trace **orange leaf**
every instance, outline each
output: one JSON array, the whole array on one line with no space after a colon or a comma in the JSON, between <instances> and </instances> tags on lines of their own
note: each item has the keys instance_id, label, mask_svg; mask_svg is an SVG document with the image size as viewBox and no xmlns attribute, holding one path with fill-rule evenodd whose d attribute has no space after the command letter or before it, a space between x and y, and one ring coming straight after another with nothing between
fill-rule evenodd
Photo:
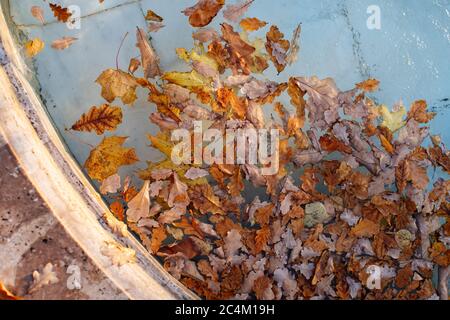
<instances>
[{"instance_id":1,"label":"orange leaf","mask_svg":"<svg viewBox=\"0 0 450 320\"><path fill-rule=\"evenodd\" d=\"M257 18L245 18L240 22L240 26L245 30L248 31L255 31L263 27L268 24L264 21L262 21Z\"/></svg>"}]
</instances>

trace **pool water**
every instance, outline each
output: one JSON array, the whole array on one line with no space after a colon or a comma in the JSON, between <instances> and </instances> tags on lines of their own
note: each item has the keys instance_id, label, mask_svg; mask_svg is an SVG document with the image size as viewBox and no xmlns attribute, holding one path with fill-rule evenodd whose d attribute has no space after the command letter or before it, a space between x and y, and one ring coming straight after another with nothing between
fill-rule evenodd
<instances>
[{"instance_id":1,"label":"pool water","mask_svg":"<svg viewBox=\"0 0 450 320\"><path fill-rule=\"evenodd\" d=\"M280 82L293 75L328 77L333 77L341 90L351 89L356 83L371 77L381 80L380 90L371 96L378 102L392 105L401 99L407 107L417 99L425 99L437 116L431 123L432 132L441 134L443 143L450 144L450 132L445 128L450 118L450 1L446 0L338 0L255 0L245 16L258 18L278 26L288 39L299 22L302 26L299 60L278 76L272 66L264 75ZM101 4L92 0L64 0L57 2L63 6L76 5L80 10L81 20L80 29L70 29L64 24L56 21L46 3L39 0L22 0L17 1L3 1L4 7L8 8L13 28L17 30L22 43L29 38L41 38L48 46L29 63L34 70L37 81L36 87L51 117L71 152L80 164L84 163L91 149L88 145L97 145L103 137L88 133L76 133L66 130L85 112L92 106L105 103L100 94L100 87L94 81L102 71L115 66L116 53L123 37L128 32L119 56L119 66L126 70L130 58L138 56L138 50L135 46L135 26L146 28L145 13L149 8L163 17L165 27L151 34L153 45L161 59L161 68L166 71L187 69L185 64L175 55L175 47L192 48L192 28L181 11L194 4L194 0L108 0ZM146 167L145 160L159 160L162 156L148 145L147 134L157 132L158 128L147 119L156 108L146 100L145 92L140 92L139 98L133 106L122 106L118 99L112 104L121 106L124 114L124 121L115 132L105 134L128 136L127 145L134 147L141 162L119 169L122 176L131 174L137 170ZM54 50L49 46L52 41L65 36L78 37L74 45L63 51ZM369 10L374 4L379 8L380 28L369 28L367 22L373 12ZM44 9L45 25L39 22L29 13L32 5L39 5ZM217 28L224 19L220 13L209 26Z\"/></svg>"}]
</instances>

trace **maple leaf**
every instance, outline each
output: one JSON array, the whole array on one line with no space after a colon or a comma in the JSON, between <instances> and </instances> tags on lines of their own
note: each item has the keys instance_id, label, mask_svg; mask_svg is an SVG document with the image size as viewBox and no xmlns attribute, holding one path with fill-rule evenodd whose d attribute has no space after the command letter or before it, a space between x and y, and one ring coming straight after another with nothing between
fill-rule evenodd
<instances>
[{"instance_id":1,"label":"maple leaf","mask_svg":"<svg viewBox=\"0 0 450 320\"><path fill-rule=\"evenodd\" d=\"M426 101L422 100L418 100L418 101L413 102L409 111L407 115L407 120L412 119L413 119L420 123L427 123L435 117L436 113L432 112L427 112L427 105Z\"/></svg>"},{"instance_id":2,"label":"maple leaf","mask_svg":"<svg viewBox=\"0 0 450 320\"><path fill-rule=\"evenodd\" d=\"M49 5L54 15L57 19L58 21L66 23L72 15L72 13L70 13L68 9L56 4L49 3Z\"/></svg>"},{"instance_id":3,"label":"maple leaf","mask_svg":"<svg viewBox=\"0 0 450 320\"><path fill-rule=\"evenodd\" d=\"M379 83L380 83L378 80L371 78L356 84L356 87L361 90L368 92L372 92L378 89Z\"/></svg>"},{"instance_id":4,"label":"maple leaf","mask_svg":"<svg viewBox=\"0 0 450 320\"><path fill-rule=\"evenodd\" d=\"M162 74L159 68L159 59L147 38L143 29L137 28L136 34L137 42L136 46L139 48L141 56L141 62L144 72L144 78L154 78Z\"/></svg>"},{"instance_id":5,"label":"maple leaf","mask_svg":"<svg viewBox=\"0 0 450 320\"><path fill-rule=\"evenodd\" d=\"M209 24L212 20L217 14L223 6L225 1L223 0L199 0L197 4L184 10L183 11L184 15L189 16L189 23L194 27L203 27Z\"/></svg>"},{"instance_id":6,"label":"maple leaf","mask_svg":"<svg viewBox=\"0 0 450 320\"><path fill-rule=\"evenodd\" d=\"M263 27L268 24L264 21L262 21L257 18L246 18L242 20L241 19L240 26L246 31L255 31Z\"/></svg>"},{"instance_id":7,"label":"maple leaf","mask_svg":"<svg viewBox=\"0 0 450 320\"><path fill-rule=\"evenodd\" d=\"M58 50L62 50L66 49L71 46L74 42L78 40L77 38L73 37L63 37L63 38L53 41L51 47L54 49Z\"/></svg>"},{"instance_id":8,"label":"maple leaf","mask_svg":"<svg viewBox=\"0 0 450 320\"><path fill-rule=\"evenodd\" d=\"M40 39L39 38L35 38L26 42L24 46L25 48L26 55L29 57L33 57L40 53L44 48L45 47L45 43Z\"/></svg>"},{"instance_id":9,"label":"maple leaf","mask_svg":"<svg viewBox=\"0 0 450 320\"><path fill-rule=\"evenodd\" d=\"M71 129L78 131L85 131L90 132L95 131L99 135L103 134L106 131L112 131L116 129L118 125L122 122L122 112L120 107L115 106L111 106L107 104L104 104L99 107L94 106L86 113L82 114L81 118L72 125Z\"/></svg>"},{"instance_id":10,"label":"maple leaf","mask_svg":"<svg viewBox=\"0 0 450 320\"><path fill-rule=\"evenodd\" d=\"M120 70L108 69L104 71L100 75L95 81L102 86L102 91L101 93L102 97L110 103L114 101L116 98L120 98L124 104L132 104L137 98L136 93L136 89L139 84L136 79L132 75Z\"/></svg>"},{"instance_id":11,"label":"maple leaf","mask_svg":"<svg viewBox=\"0 0 450 320\"><path fill-rule=\"evenodd\" d=\"M97 180L101 181L114 174L117 173L120 166L133 164L139 160L136 155L134 148L123 148L122 146L127 138L128 137L111 136L113 137L105 137L97 147L91 151L89 156L84 165L90 177Z\"/></svg>"},{"instance_id":12,"label":"maple leaf","mask_svg":"<svg viewBox=\"0 0 450 320\"><path fill-rule=\"evenodd\" d=\"M400 106L397 110L393 111L389 111L388 107L384 105L383 105L379 108L379 112L383 119L381 126L383 126L387 127L390 131L394 132L404 126L406 122L402 119L406 114L406 110L404 106Z\"/></svg>"}]
</instances>

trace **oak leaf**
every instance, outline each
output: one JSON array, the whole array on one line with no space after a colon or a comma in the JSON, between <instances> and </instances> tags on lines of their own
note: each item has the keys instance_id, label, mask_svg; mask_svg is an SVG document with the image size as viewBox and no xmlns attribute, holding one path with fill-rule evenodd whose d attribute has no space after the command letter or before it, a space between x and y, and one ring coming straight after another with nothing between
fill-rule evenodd
<instances>
[{"instance_id":1,"label":"oak leaf","mask_svg":"<svg viewBox=\"0 0 450 320\"><path fill-rule=\"evenodd\" d=\"M106 241L100 249L100 252L111 260L112 264L119 267L123 265L136 262L136 253L133 249L125 247L114 241Z\"/></svg>"},{"instance_id":2,"label":"oak leaf","mask_svg":"<svg viewBox=\"0 0 450 320\"><path fill-rule=\"evenodd\" d=\"M413 119L420 123L427 123L431 120L433 119L436 114L437 113L431 112L427 112L427 105L426 101L422 100L418 100L413 103L412 104L407 116L407 119Z\"/></svg>"},{"instance_id":3,"label":"oak leaf","mask_svg":"<svg viewBox=\"0 0 450 320\"><path fill-rule=\"evenodd\" d=\"M60 5L49 3L49 5L54 15L57 19L58 21L66 23L72 15L71 11L70 13L68 9L68 8L63 7Z\"/></svg>"},{"instance_id":4,"label":"oak leaf","mask_svg":"<svg viewBox=\"0 0 450 320\"><path fill-rule=\"evenodd\" d=\"M140 191L128 204L128 209L126 213L128 220L132 222L138 222L140 219L150 217L150 198L149 189L150 181L146 180L144 184Z\"/></svg>"},{"instance_id":5,"label":"oak leaf","mask_svg":"<svg viewBox=\"0 0 450 320\"><path fill-rule=\"evenodd\" d=\"M147 10L147 12L145 18L148 21L162 22L163 20L163 18L155 13L155 12L151 10Z\"/></svg>"},{"instance_id":6,"label":"oak leaf","mask_svg":"<svg viewBox=\"0 0 450 320\"><path fill-rule=\"evenodd\" d=\"M43 14L43 9L41 7L37 6L32 6L31 9L31 13L37 20L43 24L45 23L45 22Z\"/></svg>"},{"instance_id":7,"label":"oak leaf","mask_svg":"<svg viewBox=\"0 0 450 320\"><path fill-rule=\"evenodd\" d=\"M237 22L241 16L245 14L249 7L254 1L255 0L244 0L246 1L241 1L235 4L231 5L227 5L223 13L224 18L228 20L233 22Z\"/></svg>"},{"instance_id":8,"label":"oak leaf","mask_svg":"<svg viewBox=\"0 0 450 320\"><path fill-rule=\"evenodd\" d=\"M356 87L361 90L368 92L372 92L378 89L378 87L380 82L376 79L371 78L356 84Z\"/></svg>"},{"instance_id":9,"label":"oak leaf","mask_svg":"<svg viewBox=\"0 0 450 320\"><path fill-rule=\"evenodd\" d=\"M99 107L93 106L88 112L83 114L79 120L72 125L71 129L78 131L85 131L90 132L95 131L98 135L102 135L106 131L112 131L116 129L118 125L122 122L122 112L120 107L115 106L111 106L107 104L104 104Z\"/></svg>"},{"instance_id":10,"label":"oak leaf","mask_svg":"<svg viewBox=\"0 0 450 320\"><path fill-rule=\"evenodd\" d=\"M368 219L363 219L358 222L358 224L351 229L351 235L358 237L370 237L379 233L380 229L380 226L376 223Z\"/></svg>"}]
</instances>

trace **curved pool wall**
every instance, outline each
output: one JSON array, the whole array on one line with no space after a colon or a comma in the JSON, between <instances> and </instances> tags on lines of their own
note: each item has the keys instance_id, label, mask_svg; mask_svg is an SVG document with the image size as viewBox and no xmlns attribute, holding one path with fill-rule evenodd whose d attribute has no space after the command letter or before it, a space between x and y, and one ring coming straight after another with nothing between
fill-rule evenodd
<instances>
[{"instance_id":1,"label":"curved pool wall","mask_svg":"<svg viewBox=\"0 0 450 320\"><path fill-rule=\"evenodd\" d=\"M450 1L446 0L277 0L256 0L250 7L246 16L259 18L277 26L289 39L297 23L302 22L301 47L298 61L278 76L272 66L264 76L282 81L293 75L333 77L341 90L351 89L356 83L373 76L381 81L380 90L373 95L377 102L382 102L391 106L401 98L407 107L416 99L426 99L431 109L439 114L431 124L432 132L441 134L443 143L450 144L450 133L447 127L450 117ZM88 133L75 133L65 130L93 105L99 105L105 102L100 95L100 88L94 81L102 70L115 66L115 58L118 47L125 34L129 32L119 57L120 68L126 69L130 58L138 55L134 35L136 26L145 27L144 13L150 8L164 18L165 27L152 35L152 43L160 57L162 70L187 70L187 66L176 57L175 47L192 48L192 29L181 11L196 2L183 0L174 1L160 0L109 0L101 4L91 0L63 0L58 2L64 6L75 5L80 8L80 29L69 29L65 24L56 22L49 9L45 8L46 25L42 25L29 13L32 5L46 5L39 0L22 0L17 1L4 1L4 6L9 3L9 14L12 28L16 30L22 43L28 38L39 37L47 43L47 47L29 63L35 71L37 89L52 119L76 160L82 164L88 156L90 149L86 144L97 145L103 137ZM132 107L124 106L117 99L113 104L121 106L124 113L124 122L113 134L129 136L127 145L135 147L140 160L157 160L161 157L154 149L150 148L146 135L157 131L157 127L147 119L155 108L140 91L139 99ZM50 48L51 41L64 36L73 36L79 39L74 45L62 52ZM135 165L124 167L119 172L124 176L146 166L144 161ZM380 13L380 27L366 22L374 12L373 5ZM210 25L217 28L222 20L220 12L218 17ZM264 30L255 34L264 37Z\"/></svg>"}]
</instances>

